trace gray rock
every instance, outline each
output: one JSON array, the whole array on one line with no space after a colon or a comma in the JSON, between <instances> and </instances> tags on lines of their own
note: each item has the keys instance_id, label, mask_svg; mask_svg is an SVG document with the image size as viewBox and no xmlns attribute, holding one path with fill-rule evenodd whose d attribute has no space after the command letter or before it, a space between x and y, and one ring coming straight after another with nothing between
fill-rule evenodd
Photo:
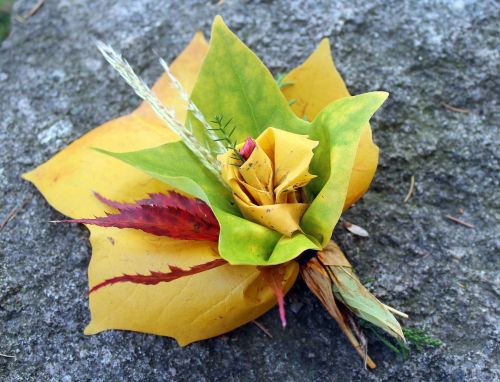
<instances>
[{"instance_id":1,"label":"gray rock","mask_svg":"<svg viewBox=\"0 0 500 382\"><path fill-rule=\"evenodd\" d=\"M498 33L499 5L495 0L427 1L276 1L242 2L227 0L221 6L215 1L158 2L154 0L132 1L46 1L43 7L25 23L14 22L13 31L0 48L0 166L0 222L17 206L27 203L0 232L0 351L16 358L0 357L0 379L4 381L218 380L345 381L498 381L499 263L499 159L498 108L499 70ZM95 126L132 110L139 102L124 82L105 64L93 44L93 39L104 39L124 52L143 77L151 83L162 73L152 49L170 60L177 55L199 27L208 34L213 15L219 13L275 72L286 70L303 61L322 37L330 37L337 64L353 93L382 89L391 91L391 98L374 119L374 136L381 149L380 167L370 192L344 218L369 230L370 238L357 238L339 227L334 234L363 279L382 300L411 314L406 326L423 328L446 343L442 348L413 353L405 362L372 338L370 351L379 366L374 372L365 371L342 333L300 281L286 298L291 303L303 303L303 308L288 311L289 327L282 331L275 309L260 320L275 335L272 340L252 324L220 337L181 348L171 339L148 335L115 331L87 337L81 333L89 318L85 296L87 267L90 252L84 227L49 225L47 221L61 218L29 183L21 181L19 175L48 159L55 152ZM19 0L14 7L15 14L25 14L35 2ZM474 225L470 230L443 217L450 213ZM414 196L403 204L412 174L416 180ZM441 102L470 110L467 114L448 111Z\"/></svg>"}]
</instances>

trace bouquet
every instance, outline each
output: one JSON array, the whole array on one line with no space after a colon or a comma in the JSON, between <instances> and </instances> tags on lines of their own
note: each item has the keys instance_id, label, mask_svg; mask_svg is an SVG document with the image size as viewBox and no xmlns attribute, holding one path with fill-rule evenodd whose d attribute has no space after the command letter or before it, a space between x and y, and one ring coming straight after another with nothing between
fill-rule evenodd
<instances>
[{"instance_id":1,"label":"bouquet","mask_svg":"<svg viewBox=\"0 0 500 382\"><path fill-rule=\"evenodd\" d=\"M90 231L92 256L88 271L91 320L84 333L92 334L111 329L130 330L173 337L182 345L225 333L257 318L277 303L282 324L286 325L284 296L300 275L338 324L369 368L376 366L367 354L367 341L360 327L360 322L379 328L399 341L405 341L402 328L394 316L404 314L382 303L363 286L338 245L331 240L332 232L342 213L367 191L377 166L378 148L372 141L369 119L388 97L384 91L350 96L332 61L328 39L324 40L306 62L286 75L275 79L254 53L231 32L220 17L215 17L209 46L200 32L170 67L160 58L165 73L151 90L134 72L130 65L108 45L98 41L98 47L107 60L145 102L130 114L108 122L85 135L24 177L37 187L52 206L71 219L64 222L83 222Z\"/></svg>"}]
</instances>

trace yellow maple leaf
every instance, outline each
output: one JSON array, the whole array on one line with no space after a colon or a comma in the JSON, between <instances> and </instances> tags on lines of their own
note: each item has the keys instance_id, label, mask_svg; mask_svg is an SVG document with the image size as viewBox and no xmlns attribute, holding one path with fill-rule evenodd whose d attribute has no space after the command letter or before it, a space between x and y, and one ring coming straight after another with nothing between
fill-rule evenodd
<instances>
[{"instance_id":1,"label":"yellow maple leaf","mask_svg":"<svg viewBox=\"0 0 500 382\"><path fill-rule=\"evenodd\" d=\"M275 296L255 266L224 266L168 283L162 283L154 286L124 283L105 288L89 296L91 321L84 333L93 334L110 329L124 329L173 337L182 345L228 332L258 317L275 305ZM144 103L130 114L105 123L77 140L41 166L23 176L36 186L55 209L72 218L104 215L105 206L92 195L93 190L115 200L132 201L143 198L148 194L167 190L168 186L125 164L91 149L97 147L113 151L131 151L147 148L178 139L156 116L149 106ZM187 267L213 260L217 255L215 243L181 241L152 235L136 230L89 226L92 256L89 268L89 286L93 285L120 274L147 273L151 270L168 272L168 265ZM209 45L199 32L180 56L171 64L171 69L187 91L192 89ZM184 120L187 107L171 86L167 76L163 75L153 88L163 103L175 109L179 120ZM286 265L283 289L288 292L298 276L298 265L293 261Z\"/></svg>"}]
</instances>

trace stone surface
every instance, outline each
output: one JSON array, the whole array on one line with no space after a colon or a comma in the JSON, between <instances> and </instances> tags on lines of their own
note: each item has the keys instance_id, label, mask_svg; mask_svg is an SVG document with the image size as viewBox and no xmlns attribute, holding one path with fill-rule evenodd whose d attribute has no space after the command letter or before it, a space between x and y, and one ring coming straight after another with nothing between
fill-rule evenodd
<instances>
[{"instance_id":1,"label":"stone surface","mask_svg":"<svg viewBox=\"0 0 500 382\"><path fill-rule=\"evenodd\" d=\"M498 321L499 261L499 136L494 111L498 109L499 70L498 33L499 6L497 1L352 1L239 1L161 2L154 0L128 1L46 1L42 8L25 23L14 22L12 34L0 47L0 223L14 208L26 203L0 232L0 351L16 358L0 357L0 379L4 381L163 380L210 381L220 380L343 381L490 381L499 380ZM74 139L103 122L132 110L140 102L99 56L92 39L103 39L122 50L142 75L151 83L162 73L152 49L172 60L199 28L208 33L213 16L220 12L227 22L274 72L287 70L304 60L322 37L330 37L337 64L353 93L382 89L391 92L390 100L374 119L374 136L381 149L380 167L370 193L344 217L370 231L370 238L357 238L338 227L335 234L370 289L384 301L411 314L408 327L421 327L446 343L441 348L412 353L406 362L372 338L370 351L379 366L374 372L364 371L357 356L334 323L300 281L287 297L289 328L281 330L275 309L260 320L274 334L271 340L252 323L224 336L181 348L168 338L116 331L88 337L81 333L89 318L86 297L86 270L90 253L84 227L49 225L47 221L60 218L31 185L20 180L19 175L43 162ZM17 1L14 14L25 14L36 1ZM470 230L443 217L450 213L474 225ZM403 203L412 174L415 178L415 192L408 203ZM466 113L448 111L441 102L470 110Z\"/></svg>"}]
</instances>

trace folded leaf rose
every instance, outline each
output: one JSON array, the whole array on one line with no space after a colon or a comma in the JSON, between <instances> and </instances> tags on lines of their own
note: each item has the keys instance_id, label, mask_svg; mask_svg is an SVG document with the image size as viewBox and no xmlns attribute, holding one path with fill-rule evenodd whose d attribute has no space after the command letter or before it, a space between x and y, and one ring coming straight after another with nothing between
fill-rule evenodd
<instances>
[{"instance_id":1,"label":"folded leaf rose","mask_svg":"<svg viewBox=\"0 0 500 382\"><path fill-rule=\"evenodd\" d=\"M296 231L300 231L299 222L309 205L304 187L315 177L308 172L310 162L313 156L313 149L317 146L318 142L313 141L304 136L268 127L254 142L251 138L237 148L241 150L242 157L235 156L232 150L220 156L222 176L232 189L233 197L243 216L247 219L279 232L285 236L289 237Z\"/></svg>"},{"instance_id":2,"label":"folded leaf rose","mask_svg":"<svg viewBox=\"0 0 500 382\"><path fill-rule=\"evenodd\" d=\"M37 186L51 204L64 214L89 225L93 254L89 268L90 302L92 320L86 330L89 335L107 329L125 329L171 336L185 344L229 331L259 316L274 305L276 296L283 306L283 296L294 283L299 267L295 259L307 249L321 250L326 247L341 213L365 192L375 171L379 151L371 139L370 118L388 96L384 91L350 97L331 59L328 42L324 40L316 52L285 78L295 84L281 90L264 64L217 17L214 21L209 48L200 33L172 66L172 71L179 79L179 84L168 70L155 87L156 95L152 95L144 84L134 79L125 62L118 60L113 65L150 105L145 103L130 115L108 122L79 139L49 161L24 177ZM219 114L231 119L234 127L230 150L221 144L217 130L206 121ZM110 198L128 203L116 203L102 197L95 198L90 191L97 191ZM191 95L171 91L170 84L179 89L182 85ZM109 215L93 220L84 218L105 213ZM185 123L170 122L174 114ZM185 197L196 198L179 207ZM113 215L104 208L116 208L118 213ZM188 213L195 208L201 208L198 214ZM290 98L298 99L290 108ZM143 230L120 230L125 227Z\"/></svg>"},{"instance_id":3,"label":"folded leaf rose","mask_svg":"<svg viewBox=\"0 0 500 382\"><path fill-rule=\"evenodd\" d=\"M210 46L190 98L202 114L208 118L221 114L232 119L237 127L234 132L234 139L241 144L249 137L256 139L270 126L277 131L309 136L312 141L318 142L310 162L310 172L316 176L304 189L310 196L310 204L305 210L296 231L289 237L290 229L283 230L286 234L247 219L232 199L232 193L197 157L182 141L170 143L155 148L126 153L102 152L127 163L176 189L203 200L211 207L220 225L218 248L219 255L231 264L262 265L280 264L292 260L308 249L318 250L326 246L343 209L362 131L372 115L388 97L386 92L374 92L340 99L323 108L312 122L308 122L293 113L270 72L255 55L229 30L219 16L214 21ZM197 112L190 109L185 122L199 142L217 152L217 143L207 135L207 126L201 121Z\"/></svg>"}]
</instances>

